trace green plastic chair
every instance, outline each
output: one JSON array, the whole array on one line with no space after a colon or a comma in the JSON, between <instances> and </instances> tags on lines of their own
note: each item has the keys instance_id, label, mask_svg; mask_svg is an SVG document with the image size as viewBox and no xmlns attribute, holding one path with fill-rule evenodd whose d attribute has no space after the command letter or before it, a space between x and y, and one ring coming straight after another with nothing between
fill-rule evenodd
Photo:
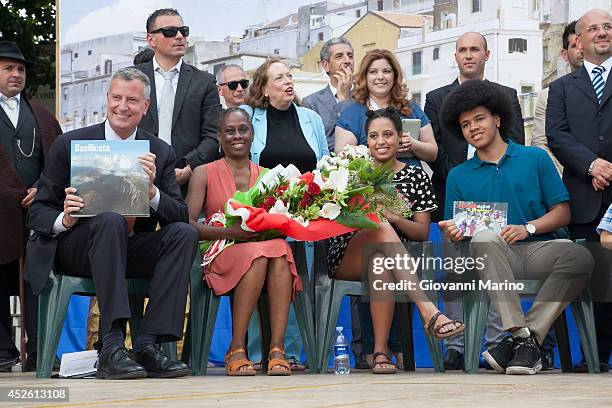
<instances>
[{"instance_id":1,"label":"green plastic chair","mask_svg":"<svg viewBox=\"0 0 612 408\"><path fill-rule=\"evenodd\" d=\"M345 295L360 296L367 294L367 289L363 287L361 282L347 281L332 279L328 278L325 250L320 246L315 246L315 261L318 268L316 276L315 291L315 316L317 325L316 329L318 342L317 346L318 368L319 373L327 373L330 350L332 345L336 325L342 300ZM400 329L403 357L404 371L415 371L411 316L411 303L405 302L396 303L396 309L400 322ZM441 341L427 334L426 338L434 366L435 372L444 372L442 345ZM431 242L424 242L422 248L422 255L430 258L433 248ZM423 269L421 273L423 279L433 279L434 270ZM437 303L438 299L437 293L429 293L428 297Z\"/></svg>"},{"instance_id":2,"label":"green plastic chair","mask_svg":"<svg viewBox=\"0 0 612 408\"><path fill-rule=\"evenodd\" d=\"M96 295L93 279L87 278L52 274L43 292L39 295L38 306L38 332L37 355L37 365L36 378L51 378L53 364L70 299L73 294L91 296ZM149 279L128 279L128 294L147 294L149 290ZM132 340L136 338L142 317L142 302L141 308L132 310L133 317L130 321ZM175 343L163 343L162 347L164 351L175 358L176 354ZM130 301L132 306L139 303Z\"/></svg>"},{"instance_id":3,"label":"green plastic chair","mask_svg":"<svg viewBox=\"0 0 612 408\"><path fill-rule=\"evenodd\" d=\"M191 287L190 291L191 301L189 331L190 337L186 342L191 345L191 363L193 376L206 374L208 360L215 323L221 297L215 295L212 289L208 288L203 279L200 258L197 259L192 268L190 277ZM293 250L297 270L305 289L297 295L293 303L300 332L309 364L309 369L311 373L316 359L316 353L314 333L314 325L311 300L308 288L309 279L307 270L304 243L295 241L289 243ZM256 310L259 314L262 354L262 371L267 371L267 358L270 342L270 323L267 294L261 294Z\"/></svg>"},{"instance_id":4,"label":"green plastic chair","mask_svg":"<svg viewBox=\"0 0 612 408\"><path fill-rule=\"evenodd\" d=\"M463 294L465 330L464 339L465 350L464 371L469 374L478 372L483 337L485 329L490 299L486 291L474 291ZM592 301L589 290L585 288L580 297L570 303L571 308L579 333L584 354L590 373L599 373L600 369ZM571 357L566 325L565 314L561 314L554 324L563 372L571 372ZM536 295L543 284L540 280L520 280L524 285L524 290L519 293L523 295ZM577 243L584 244L585 240L576 240Z\"/></svg>"}]
</instances>

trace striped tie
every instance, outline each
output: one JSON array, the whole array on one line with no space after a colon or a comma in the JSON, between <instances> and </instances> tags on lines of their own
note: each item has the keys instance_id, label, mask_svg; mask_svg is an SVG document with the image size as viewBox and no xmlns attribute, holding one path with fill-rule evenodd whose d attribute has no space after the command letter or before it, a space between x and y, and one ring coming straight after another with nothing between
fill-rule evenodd
<instances>
[{"instance_id":1,"label":"striped tie","mask_svg":"<svg viewBox=\"0 0 612 408\"><path fill-rule=\"evenodd\" d=\"M605 83L602 75L605 70L604 66L597 66L592 69L593 77L592 81L595 92L598 100L600 104L601 104L604 91Z\"/></svg>"}]
</instances>

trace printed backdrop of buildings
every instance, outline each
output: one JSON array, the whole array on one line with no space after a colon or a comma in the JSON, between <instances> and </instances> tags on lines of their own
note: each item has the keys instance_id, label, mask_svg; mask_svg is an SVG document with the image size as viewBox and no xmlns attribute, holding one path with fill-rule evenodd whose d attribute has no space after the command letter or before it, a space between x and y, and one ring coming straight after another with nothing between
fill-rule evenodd
<instances>
[{"instance_id":1,"label":"printed backdrop of buildings","mask_svg":"<svg viewBox=\"0 0 612 408\"><path fill-rule=\"evenodd\" d=\"M328 78L319 65L319 52L324 41L337 36L346 36L354 46L356 65L367 51L376 48L386 48L394 51L400 62L413 98L423 106L427 92L453 81L458 72L454 57L455 41L465 31L478 31L486 37L491 54L485 73L486 78L515 88L519 95L526 126L526 133L530 133L537 94L551 81L567 72L567 68L560 56L562 27L591 8L612 9L612 0L360 0L314 1L303 6L304 1L296 2L294 12L274 21L253 21L240 37L227 36L223 41L208 41L197 35L189 37L189 46L185 61L215 75L226 64L239 64L250 74L269 56L279 57L293 68L298 95L305 96L325 86ZM60 43L60 122L65 131L104 121L106 113L106 91L110 77L117 69L132 65L133 56L147 46L145 31L129 31L76 42ZM185 23L193 27L198 21L198 15L184 14ZM207 13L218 13L220 19L232 18L226 11L207 8ZM142 27L150 10L133 10L142 14ZM70 27L59 27L64 33ZM195 32L206 32L201 26ZM69 2L61 2L63 8Z\"/></svg>"}]
</instances>

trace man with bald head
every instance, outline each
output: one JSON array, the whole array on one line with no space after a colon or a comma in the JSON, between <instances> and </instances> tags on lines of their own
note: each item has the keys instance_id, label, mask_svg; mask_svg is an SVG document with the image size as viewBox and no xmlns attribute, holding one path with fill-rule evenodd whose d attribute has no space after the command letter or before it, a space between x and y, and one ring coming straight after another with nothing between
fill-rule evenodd
<instances>
[{"instance_id":1,"label":"man with bald head","mask_svg":"<svg viewBox=\"0 0 612 408\"><path fill-rule=\"evenodd\" d=\"M550 149L564 167L563 179L570 194L571 222L569 226L571 237L575 239L583 238L590 242L599 242L596 228L612 201L612 109L612 78L609 74L612 69L612 19L608 11L595 9L585 13L576 23L576 34L583 53L583 67L552 82L550 86L546 116L546 132ZM594 303L599 356L602 369L607 371L612 345L612 303ZM593 294L595 299L602 299L609 291L609 271L604 262L598 262L598 266L605 269L595 271L592 288L602 292Z\"/></svg>"},{"instance_id":2,"label":"man with bald head","mask_svg":"<svg viewBox=\"0 0 612 408\"><path fill-rule=\"evenodd\" d=\"M435 162L429 164L433 171L432 180L436 197L439 203L444 203L446 194L446 180L450 170L473 156L475 149L467 143L461 132L454 129L447 129L443 127L439 118L439 111L446 96L463 82L473 80L488 80L485 76L485 65L490 56L486 39L482 34L475 32L466 32L457 39L456 46L455 58L459 71L458 77L450 84L441 87L427 93L424 111L431 122L438 147L438 153ZM524 125L520 106L515 89L499 85L512 101L513 114L512 125L507 128L500 129L501 135L504 140L512 139L515 143L524 144ZM447 342L447 353L445 357L445 369L463 369L463 335L457 335ZM486 340L486 346L493 346L503 339L500 317L492 307L489 312ZM461 301L453 301L446 304L446 310L453 319L459 319L463 312ZM444 205L440 205L432 214L432 221L439 221L444 219Z\"/></svg>"},{"instance_id":3,"label":"man with bald head","mask_svg":"<svg viewBox=\"0 0 612 408\"><path fill-rule=\"evenodd\" d=\"M219 96L223 97L224 107L227 108L238 107L244 104L249 83L247 76L243 68L235 64L230 64L223 67L217 74L217 87Z\"/></svg>"}]
</instances>

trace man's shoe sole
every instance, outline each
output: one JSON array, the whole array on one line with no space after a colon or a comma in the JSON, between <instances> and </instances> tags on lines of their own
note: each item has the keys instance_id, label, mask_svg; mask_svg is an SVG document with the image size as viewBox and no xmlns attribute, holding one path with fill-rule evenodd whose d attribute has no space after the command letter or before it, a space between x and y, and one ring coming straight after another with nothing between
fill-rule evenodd
<instances>
[{"instance_id":1,"label":"man's shoe sole","mask_svg":"<svg viewBox=\"0 0 612 408\"><path fill-rule=\"evenodd\" d=\"M147 378L147 371L137 371L125 373L112 374L107 372L98 370L96 373L96 379L106 379L113 380L126 379L130 379Z\"/></svg>"},{"instance_id":2,"label":"man's shoe sole","mask_svg":"<svg viewBox=\"0 0 612 408\"><path fill-rule=\"evenodd\" d=\"M482 354L485 360L492 368L496 373L502 374L507 373L506 369L505 369L498 364L498 363L488 351L489 350L485 350Z\"/></svg>"},{"instance_id":3,"label":"man's shoe sole","mask_svg":"<svg viewBox=\"0 0 612 408\"><path fill-rule=\"evenodd\" d=\"M186 369L177 370L173 371L155 372L147 372L147 376L151 378L174 378L187 376L191 376L193 371L189 368Z\"/></svg>"},{"instance_id":4,"label":"man's shoe sole","mask_svg":"<svg viewBox=\"0 0 612 408\"><path fill-rule=\"evenodd\" d=\"M512 366L507 367L506 372L506 374L511 375L533 375L535 374L542 369L542 365L541 360L540 358L536 363L534 367Z\"/></svg>"}]
</instances>

